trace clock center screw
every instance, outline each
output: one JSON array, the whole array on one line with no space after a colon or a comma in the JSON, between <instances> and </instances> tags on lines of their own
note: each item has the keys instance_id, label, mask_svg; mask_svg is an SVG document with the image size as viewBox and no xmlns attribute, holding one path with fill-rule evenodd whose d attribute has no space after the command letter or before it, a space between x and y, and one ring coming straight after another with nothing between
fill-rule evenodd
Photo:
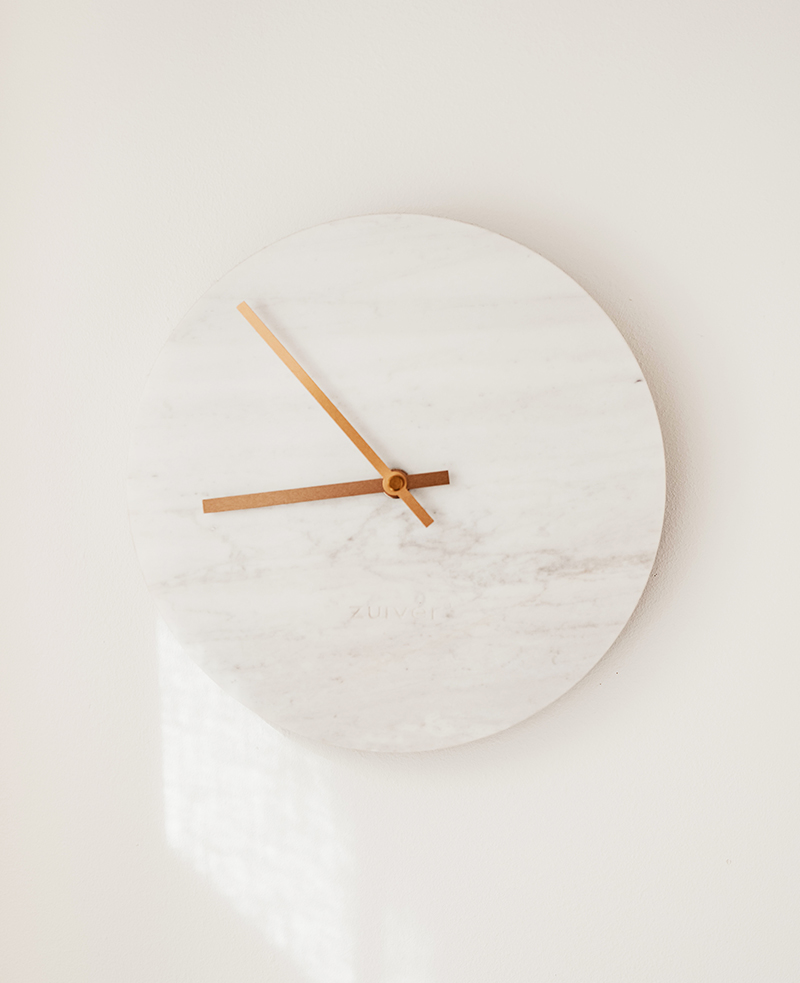
<instances>
[{"instance_id":1,"label":"clock center screw","mask_svg":"<svg viewBox=\"0 0 800 983\"><path fill-rule=\"evenodd\" d=\"M399 492L408 487L408 477L406 472L398 470L393 470L383 477L382 482L385 493L391 497L395 498L399 498Z\"/></svg>"}]
</instances>

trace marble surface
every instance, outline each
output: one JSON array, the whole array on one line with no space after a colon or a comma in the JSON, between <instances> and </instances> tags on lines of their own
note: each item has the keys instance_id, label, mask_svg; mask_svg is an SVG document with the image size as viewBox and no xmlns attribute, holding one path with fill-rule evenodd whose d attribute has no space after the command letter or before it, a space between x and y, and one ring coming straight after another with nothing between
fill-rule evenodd
<instances>
[{"instance_id":1,"label":"marble surface","mask_svg":"<svg viewBox=\"0 0 800 983\"><path fill-rule=\"evenodd\" d=\"M645 380L624 339L596 303L561 270L517 243L477 227L425 216L385 215L343 220L298 233L255 254L216 283L175 329L150 375L131 440L128 502L134 540L147 583L176 639L218 684L278 728L348 747L381 751L429 750L472 741L523 720L562 695L602 657L628 620L646 583L658 544L664 507L664 466L660 429ZM403 504L382 494L204 515L201 499L372 478L373 470L235 308L246 300L389 465L414 473L449 469L452 484L414 492L435 521L426 530Z\"/></svg>"}]
</instances>

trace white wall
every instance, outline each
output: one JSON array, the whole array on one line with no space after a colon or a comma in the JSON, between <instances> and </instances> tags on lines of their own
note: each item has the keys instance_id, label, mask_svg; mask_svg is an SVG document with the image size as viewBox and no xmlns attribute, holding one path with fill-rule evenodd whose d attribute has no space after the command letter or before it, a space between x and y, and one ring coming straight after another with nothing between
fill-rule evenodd
<instances>
[{"instance_id":1,"label":"white wall","mask_svg":"<svg viewBox=\"0 0 800 983\"><path fill-rule=\"evenodd\" d=\"M392 0L136 0L7 0L2 40L2 238L1 347L3 849L1 978L18 983L255 983L439 983L796 981L800 976L796 923L798 871L798 411L800 8L790 0ZM520 240L562 266L609 310L641 360L656 397L667 443L670 502L664 542L643 604L612 652L581 685L538 717L489 741L428 756L368 756L287 740L219 693L161 631L134 556L127 525L124 480L129 425L147 372L172 326L209 284L250 253L284 234L334 218L375 211L417 211L473 222Z\"/></svg>"}]
</instances>

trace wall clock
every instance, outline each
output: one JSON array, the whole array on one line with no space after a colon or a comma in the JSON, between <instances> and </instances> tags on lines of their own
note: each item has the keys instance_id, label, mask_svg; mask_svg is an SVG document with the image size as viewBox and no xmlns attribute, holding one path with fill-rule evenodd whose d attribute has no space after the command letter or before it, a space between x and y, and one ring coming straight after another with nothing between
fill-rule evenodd
<instances>
[{"instance_id":1,"label":"wall clock","mask_svg":"<svg viewBox=\"0 0 800 983\"><path fill-rule=\"evenodd\" d=\"M664 461L659 423L640 368L614 325L593 300L561 270L520 244L471 225L427 216L379 215L337 221L290 236L254 255L221 279L195 304L167 341L148 380L131 441L129 504L134 541L147 583L166 622L193 659L228 692L280 729L347 747L380 751L427 751L475 740L518 723L563 694L603 656L629 618L647 581L659 540L664 506Z\"/></svg>"}]
</instances>

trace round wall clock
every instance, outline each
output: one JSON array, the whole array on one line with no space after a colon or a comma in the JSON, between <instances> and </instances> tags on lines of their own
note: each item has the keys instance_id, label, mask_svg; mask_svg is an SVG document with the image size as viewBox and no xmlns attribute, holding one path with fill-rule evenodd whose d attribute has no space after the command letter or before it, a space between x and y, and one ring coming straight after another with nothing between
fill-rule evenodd
<instances>
[{"instance_id":1,"label":"round wall clock","mask_svg":"<svg viewBox=\"0 0 800 983\"><path fill-rule=\"evenodd\" d=\"M415 215L379 215L342 220L295 234L254 255L221 279L195 304L168 340L149 378L131 441L129 503L134 540L147 583L166 622L193 659L224 689L280 729L347 747L380 751L426 751L468 742L508 728L560 697L603 656L629 618L647 581L659 540L664 506L664 461L658 420L640 368L614 325L582 288L541 256L502 236L460 222Z\"/></svg>"}]
</instances>

